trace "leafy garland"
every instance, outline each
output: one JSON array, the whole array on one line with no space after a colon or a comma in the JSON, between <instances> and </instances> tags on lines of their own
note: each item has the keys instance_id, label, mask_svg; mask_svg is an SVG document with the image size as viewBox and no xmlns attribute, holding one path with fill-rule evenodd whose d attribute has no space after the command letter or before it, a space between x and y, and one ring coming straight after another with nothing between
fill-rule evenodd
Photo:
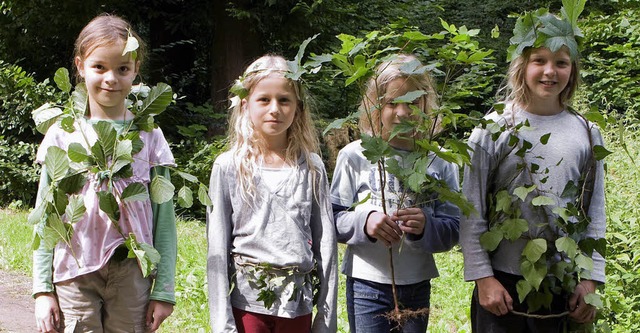
<instances>
[{"instance_id":1,"label":"leafy garland","mask_svg":"<svg viewBox=\"0 0 640 333\"><path fill-rule=\"evenodd\" d=\"M510 46L507 51L508 53L508 62L521 55L524 50L529 47L537 48L544 46L555 52L565 45L568 48L571 58L575 60L578 56L583 35L581 30L577 25L578 18L584 9L586 0L562 0L563 6L561 10L561 16L559 17L549 13L547 9L539 9L533 12L525 12L524 15L518 17L513 31L514 35L510 40Z\"/></svg>"},{"instance_id":2,"label":"leafy garland","mask_svg":"<svg viewBox=\"0 0 640 333\"><path fill-rule=\"evenodd\" d=\"M152 245L139 242L133 233L124 234L119 225L121 208L130 202L150 200L155 203L160 204L173 199L175 189L170 180L160 175L153 177L148 190L146 185L140 182L132 182L120 193L112 186L115 180L133 177L132 159L144 146L139 131L152 131L156 126L153 118L162 112L175 100L170 85L161 83L151 88L143 84L134 87L125 104L135 116L120 135L109 122L99 121L91 126L97 135L97 141L91 146L82 126L88 105L87 89L84 83L79 83L72 92L68 69L60 68L55 72L54 80L58 88L69 96L63 105L47 103L32 112L33 119L39 132L45 134L54 123L68 133L80 130L85 143L71 143L66 151L54 146L48 148L44 163L51 182L43 191L42 202L29 214L28 221L37 226L33 238L33 248L52 249L61 241L74 251L70 243L73 235L73 225L84 217L86 212L83 196L79 192L90 177L96 179L104 190L97 192L99 206L120 233L128 250L128 257L137 259L144 277L152 274L160 260L160 254ZM199 184L198 199L205 205L211 205L207 187L195 176L173 169L184 181ZM178 192L178 203L187 209L193 201L191 189L185 184ZM131 53L134 60L137 55L138 41L130 34L122 54ZM76 254L72 252L73 258L77 260Z\"/></svg>"}]
</instances>

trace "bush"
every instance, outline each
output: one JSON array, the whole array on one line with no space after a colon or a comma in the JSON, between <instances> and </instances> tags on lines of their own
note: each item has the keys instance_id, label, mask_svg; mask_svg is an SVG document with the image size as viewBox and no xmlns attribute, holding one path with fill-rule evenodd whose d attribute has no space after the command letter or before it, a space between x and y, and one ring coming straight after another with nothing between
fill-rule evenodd
<instances>
[{"instance_id":1,"label":"bush","mask_svg":"<svg viewBox=\"0 0 640 333\"><path fill-rule=\"evenodd\" d=\"M20 142L14 143L7 140L0 136L0 207L4 207L14 203L14 206L30 207L34 205L39 175L39 168L35 163L35 156L37 148L37 144Z\"/></svg>"},{"instance_id":2,"label":"bush","mask_svg":"<svg viewBox=\"0 0 640 333\"><path fill-rule=\"evenodd\" d=\"M48 79L42 82L37 82L31 74L27 74L21 67L0 60L0 96L2 96L0 104L0 136L4 136L4 140L10 143L26 142L31 143L39 143L43 137L37 132L34 122L31 119L31 112L46 102L51 101L60 101L60 96L56 89L50 84Z\"/></svg>"}]
</instances>

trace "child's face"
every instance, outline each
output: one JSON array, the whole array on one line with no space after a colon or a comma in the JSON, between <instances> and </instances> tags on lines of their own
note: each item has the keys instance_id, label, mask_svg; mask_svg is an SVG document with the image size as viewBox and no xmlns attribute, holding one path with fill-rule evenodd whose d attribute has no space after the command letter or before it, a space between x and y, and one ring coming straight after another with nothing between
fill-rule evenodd
<instances>
[{"instance_id":1,"label":"child's face","mask_svg":"<svg viewBox=\"0 0 640 333\"><path fill-rule=\"evenodd\" d=\"M89 96L89 100L92 117L101 114L107 117L119 117L123 115L125 111L124 101L131 89L132 84L137 74L136 64L129 53L122 57L124 43L120 42L112 45L99 46L83 59L77 57L75 61L79 73L84 78Z\"/></svg>"},{"instance_id":2,"label":"child's face","mask_svg":"<svg viewBox=\"0 0 640 333\"><path fill-rule=\"evenodd\" d=\"M288 79L277 75L272 75L261 79L253 88L247 98L242 100L242 109L248 112L255 131L261 133L264 138L275 144L287 144L287 130L293 123L297 107L297 100L295 92Z\"/></svg>"},{"instance_id":3,"label":"child's face","mask_svg":"<svg viewBox=\"0 0 640 333\"><path fill-rule=\"evenodd\" d=\"M532 104L544 102L558 103L560 93L564 90L568 83L572 72L572 64L570 56L564 47L554 53L547 48L538 48L532 51L525 69L525 82L531 93Z\"/></svg>"},{"instance_id":4,"label":"child's face","mask_svg":"<svg viewBox=\"0 0 640 333\"><path fill-rule=\"evenodd\" d=\"M413 103L394 103L393 100L413 91L419 90L414 84L405 78L398 78L391 81L387 86L384 102L381 112L382 131L382 135L385 139L389 137L393 128L403 120L411 120L416 117L412 117L413 110L411 109L411 105L421 108L419 104L420 99L416 99ZM397 135L389 141L393 147L410 150L413 146L413 141L411 138L411 133L402 133Z\"/></svg>"}]
</instances>

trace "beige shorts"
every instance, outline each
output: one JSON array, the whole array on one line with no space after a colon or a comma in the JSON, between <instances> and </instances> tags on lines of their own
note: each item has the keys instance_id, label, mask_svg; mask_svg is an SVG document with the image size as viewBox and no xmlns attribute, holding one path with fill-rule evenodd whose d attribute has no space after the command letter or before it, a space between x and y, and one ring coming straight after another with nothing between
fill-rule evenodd
<instances>
[{"instance_id":1,"label":"beige shorts","mask_svg":"<svg viewBox=\"0 0 640 333\"><path fill-rule=\"evenodd\" d=\"M146 332L145 319L150 296L151 282L150 278L143 278L136 259L128 259L118 260L112 258L103 268L95 272L56 284L56 290L62 314L65 333L83 332L106 333L124 332L131 333Z\"/></svg>"}]
</instances>

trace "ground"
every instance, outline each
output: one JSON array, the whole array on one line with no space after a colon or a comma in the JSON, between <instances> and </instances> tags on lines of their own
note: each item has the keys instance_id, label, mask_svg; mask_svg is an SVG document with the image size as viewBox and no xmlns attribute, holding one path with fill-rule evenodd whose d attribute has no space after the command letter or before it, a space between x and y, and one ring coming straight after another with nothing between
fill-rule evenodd
<instances>
[{"instance_id":1,"label":"ground","mask_svg":"<svg viewBox=\"0 0 640 333\"><path fill-rule=\"evenodd\" d=\"M0 333L28 333L37 332L34 315L34 302L31 296L31 281L30 277L17 273L0 269Z\"/></svg>"}]
</instances>

